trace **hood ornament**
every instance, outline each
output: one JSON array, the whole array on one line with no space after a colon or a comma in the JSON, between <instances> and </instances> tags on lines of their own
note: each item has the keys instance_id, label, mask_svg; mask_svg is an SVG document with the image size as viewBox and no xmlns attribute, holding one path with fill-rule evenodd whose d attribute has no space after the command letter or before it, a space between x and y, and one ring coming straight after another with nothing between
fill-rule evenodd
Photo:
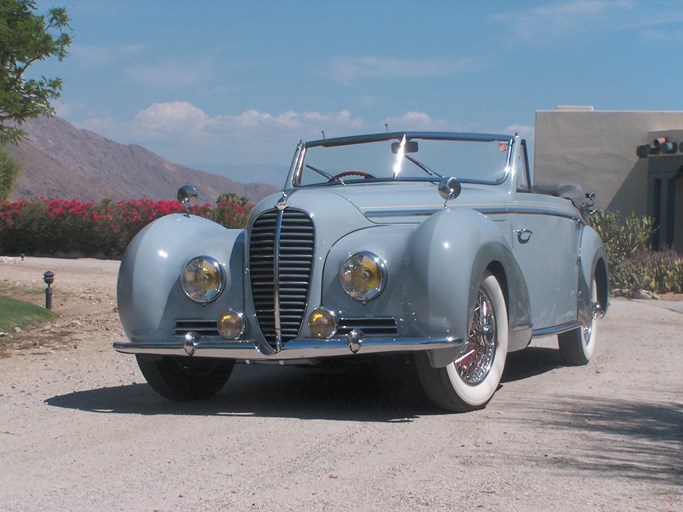
<instances>
[{"instance_id":1,"label":"hood ornament","mask_svg":"<svg viewBox=\"0 0 683 512\"><path fill-rule=\"evenodd\" d=\"M277 200L276 206L278 210L283 210L289 206L287 192L286 190L278 201Z\"/></svg>"}]
</instances>

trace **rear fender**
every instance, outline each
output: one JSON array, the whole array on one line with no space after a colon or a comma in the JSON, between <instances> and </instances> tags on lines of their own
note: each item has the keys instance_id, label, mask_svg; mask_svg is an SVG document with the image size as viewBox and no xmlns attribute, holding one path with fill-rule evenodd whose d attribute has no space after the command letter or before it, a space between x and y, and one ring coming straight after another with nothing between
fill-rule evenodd
<instances>
[{"instance_id":1,"label":"rear fender","mask_svg":"<svg viewBox=\"0 0 683 512\"><path fill-rule=\"evenodd\" d=\"M602 239L596 231L590 226L585 226L581 234L580 257L581 269L579 277L579 320L583 326L589 323L592 313L592 306L590 302L590 286L594 276L596 280L598 289L598 300L604 314L608 310L609 300L608 260Z\"/></svg>"}]
</instances>

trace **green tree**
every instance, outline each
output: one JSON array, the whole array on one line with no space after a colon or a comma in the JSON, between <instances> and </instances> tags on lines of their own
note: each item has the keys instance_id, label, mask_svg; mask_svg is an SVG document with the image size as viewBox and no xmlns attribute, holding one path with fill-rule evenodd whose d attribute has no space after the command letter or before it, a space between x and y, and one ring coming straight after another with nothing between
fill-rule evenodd
<instances>
[{"instance_id":1,"label":"green tree","mask_svg":"<svg viewBox=\"0 0 683 512\"><path fill-rule=\"evenodd\" d=\"M20 171L20 166L9 154L6 150L0 147L0 200L8 199L15 181Z\"/></svg>"},{"instance_id":2,"label":"green tree","mask_svg":"<svg viewBox=\"0 0 683 512\"><path fill-rule=\"evenodd\" d=\"M35 0L0 0L0 143L17 142L25 135L19 126L21 122L39 115L50 115L54 112L51 101L59 97L62 89L62 81L59 77L50 78L42 77L35 79L26 77L26 71L33 63L55 56L61 61L66 57L71 38L67 32L69 28L69 18L64 8L51 8L46 15L35 14L36 4Z\"/></svg>"}]
</instances>

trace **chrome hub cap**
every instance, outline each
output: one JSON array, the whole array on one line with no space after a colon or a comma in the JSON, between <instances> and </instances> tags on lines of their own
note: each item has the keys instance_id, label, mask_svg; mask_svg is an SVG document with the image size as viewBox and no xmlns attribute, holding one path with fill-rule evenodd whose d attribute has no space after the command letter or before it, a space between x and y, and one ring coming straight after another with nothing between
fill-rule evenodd
<instances>
[{"instance_id":1,"label":"chrome hub cap","mask_svg":"<svg viewBox=\"0 0 683 512\"><path fill-rule=\"evenodd\" d=\"M465 353L454 362L457 372L466 383L476 385L484 381L490 371L495 357L496 347L496 320L490 297L480 289L478 293L478 297L468 335Z\"/></svg>"}]
</instances>

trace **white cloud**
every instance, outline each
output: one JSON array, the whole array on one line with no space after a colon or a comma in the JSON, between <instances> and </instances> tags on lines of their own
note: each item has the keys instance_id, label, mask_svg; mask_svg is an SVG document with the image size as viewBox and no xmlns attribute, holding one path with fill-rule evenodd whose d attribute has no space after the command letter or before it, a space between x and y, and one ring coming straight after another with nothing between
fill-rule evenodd
<instances>
[{"instance_id":1,"label":"white cloud","mask_svg":"<svg viewBox=\"0 0 683 512\"><path fill-rule=\"evenodd\" d=\"M73 121L77 126L88 129L119 142L139 144L172 161L180 163L205 162L257 163L262 162L286 162L299 139L309 140L320 138L322 130L329 137L368 132L383 132L385 122L389 131L412 130L441 131L466 131L453 126L447 119L435 118L423 111L410 111L394 117L369 121L354 115L351 111L346 109L328 112L313 111L272 113L251 109L231 115L210 115L188 101L163 102L155 103L137 113L130 122L121 122L106 114L82 116L80 121ZM504 132L518 132L529 139L533 136L534 126L513 125L506 128Z\"/></svg>"},{"instance_id":2,"label":"white cloud","mask_svg":"<svg viewBox=\"0 0 683 512\"><path fill-rule=\"evenodd\" d=\"M403 59L374 56L364 56L360 57L339 57L334 59L331 64L332 79L346 85L353 84L357 79L370 78L415 78L447 75L461 69L469 62L465 59L427 58L419 59Z\"/></svg>"},{"instance_id":3,"label":"white cloud","mask_svg":"<svg viewBox=\"0 0 683 512\"><path fill-rule=\"evenodd\" d=\"M212 122L210 117L197 107L187 102L176 101L168 103L155 103L149 107L137 113L134 119L133 126L136 133L152 138L157 138L182 135L202 134L206 126Z\"/></svg>"},{"instance_id":4,"label":"white cloud","mask_svg":"<svg viewBox=\"0 0 683 512\"><path fill-rule=\"evenodd\" d=\"M526 10L518 10L514 13L508 12L494 16L493 19L511 27L518 38L528 41L539 42L561 39L577 33L599 29L604 30L606 26L616 23L615 19L623 17L623 12L632 9L636 4L631 0L573 0L569 1L551 2Z\"/></svg>"},{"instance_id":5,"label":"white cloud","mask_svg":"<svg viewBox=\"0 0 683 512\"><path fill-rule=\"evenodd\" d=\"M323 129L340 129L345 130L362 128L364 120L353 116L349 110L334 112L301 112L289 111L279 114L274 114L251 109L235 115L209 116L200 109L188 102L177 101L168 103L156 103L138 113L135 117L133 127L136 133L149 138L172 137L176 136L218 139L228 137L251 138L261 138L266 135L275 135L286 132L296 132L297 134L316 133Z\"/></svg>"},{"instance_id":6,"label":"white cloud","mask_svg":"<svg viewBox=\"0 0 683 512\"><path fill-rule=\"evenodd\" d=\"M282 161L287 159L298 140L319 138L322 130L329 136L344 135L354 132L364 131L365 121L355 116L348 110L325 112L308 111L304 112L288 111L278 114L251 109L232 115L221 115L211 116L193 104L183 101L155 103L137 113L127 127L108 125L98 117L78 124L92 129L96 123L102 126L100 133L115 140L143 145L167 158L177 162L208 161L246 161Z\"/></svg>"},{"instance_id":7,"label":"white cloud","mask_svg":"<svg viewBox=\"0 0 683 512\"><path fill-rule=\"evenodd\" d=\"M449 124L446 120L438 119L434 119L425 112L407 112L398 117L384 119L383 123L386 123L389 131L398 131L406 129L413 130L430 130L437 131L449 129Z\"/></svg>"}]
</instances>

